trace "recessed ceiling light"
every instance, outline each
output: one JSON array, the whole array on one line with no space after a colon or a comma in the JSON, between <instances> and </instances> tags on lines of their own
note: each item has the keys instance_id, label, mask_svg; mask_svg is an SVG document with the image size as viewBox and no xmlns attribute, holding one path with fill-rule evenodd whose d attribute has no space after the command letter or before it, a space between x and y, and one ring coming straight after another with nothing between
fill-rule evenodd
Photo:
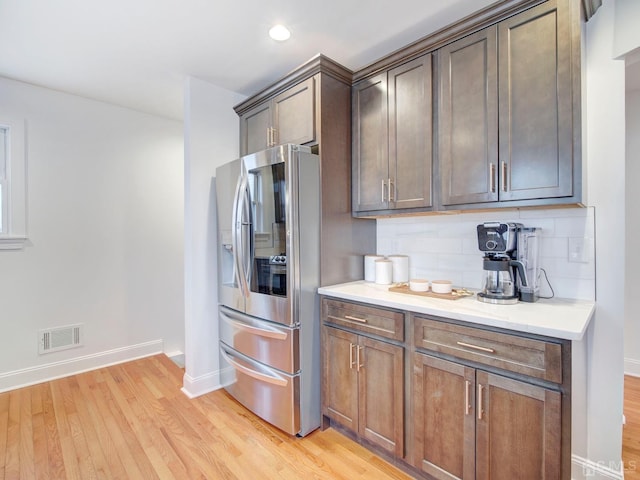
<instances>
[{"instance_id":1,"label":"recessed ceiling light","mask_svg":"<svg viewBox=\"0 0 640 480\"><path fill-rule=\"evenodd\" d=\"M269 36L273 39L277 41L284 41L290 38L290 31L283 25L278 24L273 27L269 30Z\"/></svg>"}]
</instances>

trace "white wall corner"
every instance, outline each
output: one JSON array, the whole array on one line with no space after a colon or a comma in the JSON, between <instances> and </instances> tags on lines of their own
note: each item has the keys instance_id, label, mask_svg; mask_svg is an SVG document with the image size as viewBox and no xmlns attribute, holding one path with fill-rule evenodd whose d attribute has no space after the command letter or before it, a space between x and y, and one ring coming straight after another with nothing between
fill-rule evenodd
<instances>
[{"instance_id":1,"label":"white wall corner","mask_svg":"<svg viewBox=\"0 0 640 480\"><path fill-rule=\"evenodd\" d=\"M593 461L576 455L572 455L572 480L624 480L624 474L625 468L635 470L635 464L627 466L623 465L622 460L615 462Z\"/></svg>"},{"instance_id":2,"label":"white wall corner","mask_svg":"<svg viewBox=\"0 0 640 480\"><path fill-rule=\"evenodd\" d=\"M219 389L222 387L221 380L221 374L220 369L216 371L201 375L195 378L185 373L183 377L183 386L181 390L188 398L192 399Z\"/></svg>"},{"instance_id":3,"label":"white wall corner","mask_svg":"<svg viewBox=\"0 0 640 480\"><path fill-rule=\"evenodd\" d=\"M155 340L147 342L69 359L0 374L0 392L8 391L89 371L158 354L163 353L163 340Z\"/></svg>"},{"instance_id":4,"label":"white wall corner","mask_svg":"<svg viewBox=\"0 0 640 480\"><path fill-rule=\"evenodd\" d=\"M216 167L238 157L239 120L233 109L235 105L245 97L190 76L184 84L184 146L185 150L184 173L184 248L185 338L185 365L184 392L189 396L196 396L219 387L218 329L217 324L217 232L214 178Z\"/></svg>"}]
</instances>

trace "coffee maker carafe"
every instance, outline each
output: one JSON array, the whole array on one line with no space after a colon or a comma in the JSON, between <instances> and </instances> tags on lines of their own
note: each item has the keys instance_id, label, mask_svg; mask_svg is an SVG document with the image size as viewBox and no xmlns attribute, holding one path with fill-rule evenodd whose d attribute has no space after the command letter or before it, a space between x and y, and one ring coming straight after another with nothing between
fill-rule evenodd
<instances>
[{"instance_id":1,"label":"coffee maker carafe","mask_svg":"<svg viewBox=\"0 0 640 480\"><path fill-rule=\"evenodd\" d=\"M525 228L521 223L488 223L477 225L478 247L484 253L483 268L485 273L483 282L482 291L477 294L477 299L484 302L496 304L511 304L516 303L520 300L532 302L537 300L537 240L535 228ZM522 244L522 248L518 252L519 240Z\"/></svg>"}]
</instances>

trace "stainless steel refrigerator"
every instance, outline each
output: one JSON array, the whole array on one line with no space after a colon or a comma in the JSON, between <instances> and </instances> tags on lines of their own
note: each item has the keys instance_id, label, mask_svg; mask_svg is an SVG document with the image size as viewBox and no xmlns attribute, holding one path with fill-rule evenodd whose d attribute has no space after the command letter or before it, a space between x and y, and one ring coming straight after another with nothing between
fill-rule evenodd
<instances>
[{"instance_id":1,"label":"stainless steel refrigerator","mask_svg":"<svg viewBox=\"0 0 640 480\"><path fill-rule=\"evenodd\" d=\"M316 291L320 283L321 194L319 157L303 146L284 145L244 157L218 168L216 174L218 226L219 287L219 318L221 377L227 391L241 403L267 421L290 434L303 436L320 426L320 364L319 301Z\"/></svg>"}]
</instances>

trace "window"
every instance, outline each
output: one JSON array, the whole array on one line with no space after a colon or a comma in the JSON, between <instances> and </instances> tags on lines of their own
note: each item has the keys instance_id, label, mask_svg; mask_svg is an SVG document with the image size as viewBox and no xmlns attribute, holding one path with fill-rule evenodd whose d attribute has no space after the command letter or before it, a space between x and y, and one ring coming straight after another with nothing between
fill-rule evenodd
<instances>
[{"instance_id":1,"label":"window","mask_svg":"<svg viewBox=\"0 0 640 480\"><path fill-rule=\"evenodd\" d=\"M18 249L22 248L26 239L26 167L24 133L24 121L6 121L0 118L0 249Z\"/></svg>"},{"instance_id":2,"label":"window","mask_svg":"<svg viewBox=\"0 0 640 480\"><path fill-rule=\"evenodd\" d=\"M8 154L7 150L8 136L9 129L3 125L0 129L0 234L8 233L8 228L7 224L8 220L8 214L7 210L8 202L7 196L8 192L7 169L7 160Z\"/></svg>"}]
</instances>

